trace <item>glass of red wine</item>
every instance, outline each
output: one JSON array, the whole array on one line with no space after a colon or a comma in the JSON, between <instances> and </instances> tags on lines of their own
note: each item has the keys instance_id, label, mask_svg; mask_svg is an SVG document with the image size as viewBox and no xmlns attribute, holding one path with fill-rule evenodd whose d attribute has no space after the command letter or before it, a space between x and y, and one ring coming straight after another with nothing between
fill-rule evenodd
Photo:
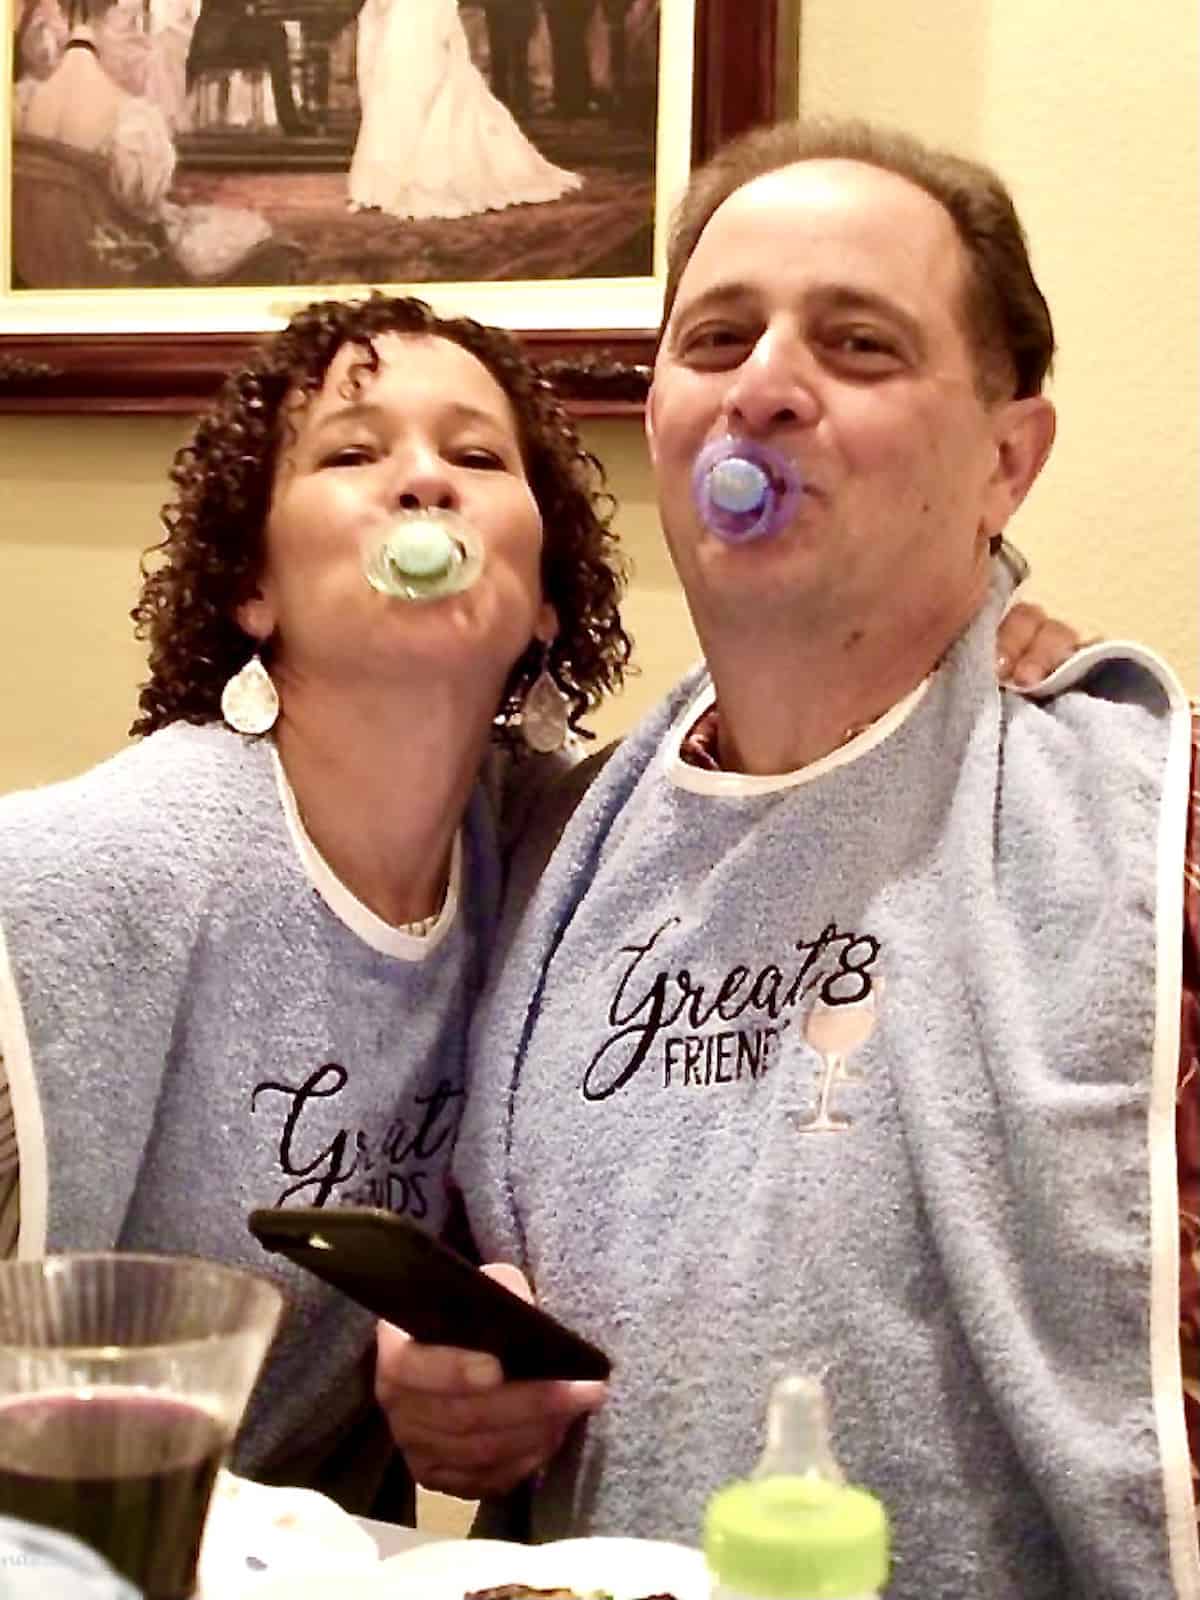
<instances>
[{"instance_id":1,"label":"glass of red wine","mask_svg":"<svg viewBox=\"0 0 1200 1600\"><path fill-rule=\"evenodd\" d=\"M200 1542L216 1475L231 1445L282 1311L282 1296L274 1284L252 1273L193 1258L98 1252L0 1264L0 1513L61 1530L91 1546L151 1600L187 1600L194 1594Z\"/></svg>"}]
</instances>

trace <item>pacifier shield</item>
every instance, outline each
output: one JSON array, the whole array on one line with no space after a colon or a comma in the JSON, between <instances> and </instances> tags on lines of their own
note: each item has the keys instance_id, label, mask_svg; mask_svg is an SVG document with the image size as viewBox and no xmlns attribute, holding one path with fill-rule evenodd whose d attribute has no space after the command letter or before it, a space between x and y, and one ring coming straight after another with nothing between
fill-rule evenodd
<instances>
[{"instance_id":1,"label":"pacifier shield","mask_svg":"<svg viewBox=\"0 0 1200 1600\"><path fill-rule=\"evenodd\" d=\"M751 439L728 436L711 442L697 457L692 479L693 496L699 515L709 531L725 543L738 544L780 533L790 522L804 489L797 465L779 451Z\"/></svg>"},{"instance_id":2,"label":"pacifier shield","mask_svg":"<svg viewBox=\"0 0 1200 1600\"><path fill-rule=\"evenodd\" d=\"M399 512L381 532L377 531L365 545L362 570L370 586L388 597L410 601L430 601L461 593L475 582L483 568L483 548L474 526L458 513L440 507Z\"/></svg>"}]
</instances>

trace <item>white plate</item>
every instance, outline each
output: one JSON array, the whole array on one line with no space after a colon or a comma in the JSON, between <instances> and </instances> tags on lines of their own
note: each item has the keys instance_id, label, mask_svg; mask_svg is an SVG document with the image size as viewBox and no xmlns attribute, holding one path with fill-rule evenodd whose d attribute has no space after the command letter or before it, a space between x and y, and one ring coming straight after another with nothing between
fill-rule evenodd
<instances>
[{"instance_id":1,"label":"white plate","mask_svg":"<svg viewBox=\"0 0 1200 1600\"><path fill-rule=\"evenodd\" d=\"M710 1586L705 1560L699 1551L664 1541L600 1537L565 1540L532 1547L499 1541L457 1540L425 1545L385 1560L366 1584L355 1584L356 1600L463 1600L465 1592L513 1583L545 1588L567 1587L584 1596L599 1590L619 1600L634 1600L656 1594L670 1594L677 1600L709 1600Z\"/></svg>"}]
</instances>

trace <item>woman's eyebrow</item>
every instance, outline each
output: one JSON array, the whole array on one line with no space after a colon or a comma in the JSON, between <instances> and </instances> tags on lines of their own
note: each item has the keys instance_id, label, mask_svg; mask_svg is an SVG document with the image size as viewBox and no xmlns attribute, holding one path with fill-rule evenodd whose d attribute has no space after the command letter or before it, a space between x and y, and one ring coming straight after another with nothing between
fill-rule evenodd
<instances>
[{"instance_id":1,"label":"woman's eyebrow","mask_svg":"<svg viewBox=\"0 0 1200 1600\"><path fill-rule=\"evenodd\" d=\"M481 424L505 433L512 432L510 421L502 413L463 402L454 402L448 408L448 414L451 420L457 423Z\"/></svg>"},{"instance_id":2,"label":"woman's eyebrow","mask_svg":"<svg viewBox=\"0 0 1200 1600\"><path fill-rule=\"evenodd\" d=\"M371 423L377 422L381 419L383 408L376 403L364 400L354 400L338 406L313 419L311 425L311 433L318 435L347 424L361 421Z\"/></svg>"},{"instance_id":3,"label":"woman's eyebrow","mask_svg":"<svg viewBox=\"0 0 1200 1600\"><path fill-rule=\"evenodd\" d=\"M311 431L314 436L349 424L360 423L380 425L390 421L392 409L373 400L350 400L314 420ZM444 409L444 417L453 425L484 425L496 431L507 433L510 429L507 420L500 413L465 402L452 401Z\"/></svg>"}]
</instances>

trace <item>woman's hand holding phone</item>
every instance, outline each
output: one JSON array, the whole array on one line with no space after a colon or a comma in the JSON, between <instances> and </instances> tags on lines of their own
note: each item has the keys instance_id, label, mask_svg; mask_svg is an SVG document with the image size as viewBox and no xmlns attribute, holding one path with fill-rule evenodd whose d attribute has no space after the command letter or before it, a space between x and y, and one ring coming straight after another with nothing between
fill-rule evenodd
<instances>
[{"instance_id":1,"label":"woman's hand holding phone","mask_svg":"<svg viewBox=\"0 0 1200 1600\"><path fill-rule=\"evenodd\" d=\"M426 1487L468 1498L506 1493L544 1466L560 1447L568 1428L577 1418L598 1409L607 1395L607 1383L594 1380L506 1380L498 1358L482 1351L420 1343L389 1322L378 1323L376 1396L415 1480ZM478 1269L529 1304L533 1299L528 1283L517 1267L494 1263Z\"/></svg>"}]
</instances>

